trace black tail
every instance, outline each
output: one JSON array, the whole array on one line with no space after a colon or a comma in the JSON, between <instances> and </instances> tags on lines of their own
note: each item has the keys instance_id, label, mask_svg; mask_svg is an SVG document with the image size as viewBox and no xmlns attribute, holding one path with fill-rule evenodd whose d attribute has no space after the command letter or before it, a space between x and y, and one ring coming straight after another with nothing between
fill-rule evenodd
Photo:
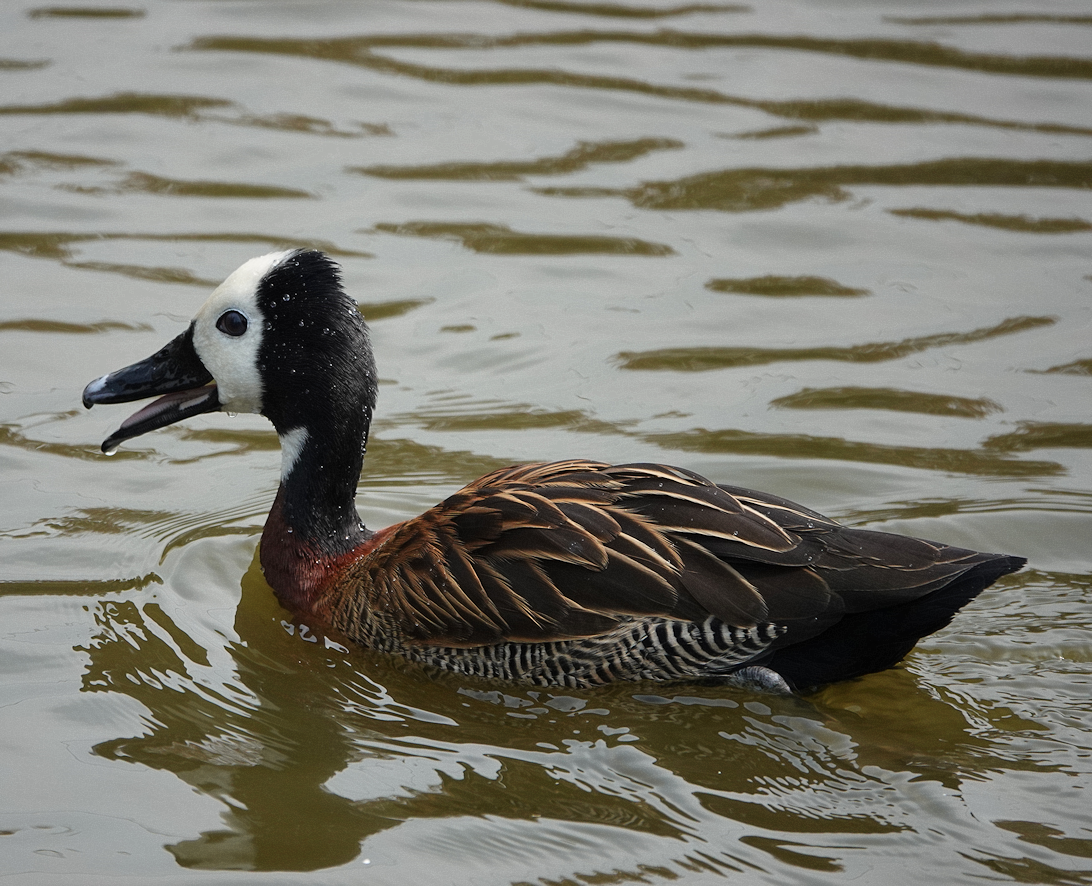
<instances>
[{"instance_id":1,"label":"black tail","mask_svg":"<svg viewBox=\"0 0 1092 886\"><path fill-rule=\"evenodd\" d=\"M846 615L837 623L811 639L777 650L764 664L781 675L794 689L806 689L875 672L894 666L909 652L920 639L946 626L956 612L1001 576L1019 570L1026 562L1025 558L998 555L978 564L948 584L921 598L894 606Z\"/></svg>"}]
</instances>

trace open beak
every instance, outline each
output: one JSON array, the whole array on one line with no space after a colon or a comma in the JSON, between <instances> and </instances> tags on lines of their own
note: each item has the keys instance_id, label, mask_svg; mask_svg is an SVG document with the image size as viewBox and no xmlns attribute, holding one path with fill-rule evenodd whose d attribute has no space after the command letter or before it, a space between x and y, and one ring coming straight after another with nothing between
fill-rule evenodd
<instances>
[{"instance_id":1,"label":"open beak","mask_svg":"<svg viewBox=\"0 0 1092 886\"><path fill-rule=\"evenodd\" d=\"M193 346L193 324L189 328L153 355L141 361L103 376L89 383L83 393L83 405L89 409L96 404L124 403L159 395L163 395L126 419L117 430L103 442L101 448L104 453L112 453L121 442L198 414L219 410L221 406L213 378L199 358Z\"/></svg>"}]
</instances>

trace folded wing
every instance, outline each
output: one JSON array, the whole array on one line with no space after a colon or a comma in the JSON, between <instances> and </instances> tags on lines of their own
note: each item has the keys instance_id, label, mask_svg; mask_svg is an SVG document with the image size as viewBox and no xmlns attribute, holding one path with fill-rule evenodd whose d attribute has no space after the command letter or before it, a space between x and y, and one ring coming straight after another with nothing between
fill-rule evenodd
<instances>
[{"instance_id":1,"label":"folded wing","mask_svg":"<svg viewBox=\"0 0 1092 886\"><path fill-rule=\"evenodd\" d=\"M711 616L738 628L774 623L784 628L773 649L809 641L848 616L903 606L952 584L996 557L911 538L843 527L822 515L775 496L712 483L692 472L660 465L638 464L611 466L584 460L512 467L489 474L418 517L399 525L355 568L374 612L395 625L407 643L468 648L506 642L541 642L598 636L633 618L652 617L699 623Z\"/></svg>"}]
</instances>

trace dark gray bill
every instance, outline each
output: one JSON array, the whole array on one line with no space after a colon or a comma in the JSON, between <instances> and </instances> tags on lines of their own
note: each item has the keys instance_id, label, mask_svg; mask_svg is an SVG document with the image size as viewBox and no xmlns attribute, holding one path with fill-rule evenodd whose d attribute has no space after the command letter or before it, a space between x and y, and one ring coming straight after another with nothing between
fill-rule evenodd
<instances>
[{"instance_id":1,"label":"dark gray bill","mask_svg":"<svg viewBox=\"0 0 1092 886\"><path fill-rule=\"evenodd\" d=\"M201 362L193 346L193 324L188 329L150 357L96 379L87 385L83 393L83 405L89 409L96 404L124 403L159 395L163 395L130 417L102 443L102 452L113 452L121 442L198 414L219 410L221 406L212 376Z\"/></svg>"}]
</instances>

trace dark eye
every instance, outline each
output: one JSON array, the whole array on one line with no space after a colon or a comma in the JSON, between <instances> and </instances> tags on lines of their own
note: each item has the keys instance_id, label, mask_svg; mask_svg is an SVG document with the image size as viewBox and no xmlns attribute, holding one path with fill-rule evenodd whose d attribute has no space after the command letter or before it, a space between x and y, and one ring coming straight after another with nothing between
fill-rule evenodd
<instances>
[{"instance_id":1,"label":"dark eye","mask_svg":"<svg viewBox=\"0 0 1092 886\"><path fill-rule=\"evenodd\" d=\"M230 336L235 337L241 336L247 331L248 323L247 318L241 312L234 310L229 310L219 317L216 323L216 327L222 332Z\"/></svg>"}]
</instances>

